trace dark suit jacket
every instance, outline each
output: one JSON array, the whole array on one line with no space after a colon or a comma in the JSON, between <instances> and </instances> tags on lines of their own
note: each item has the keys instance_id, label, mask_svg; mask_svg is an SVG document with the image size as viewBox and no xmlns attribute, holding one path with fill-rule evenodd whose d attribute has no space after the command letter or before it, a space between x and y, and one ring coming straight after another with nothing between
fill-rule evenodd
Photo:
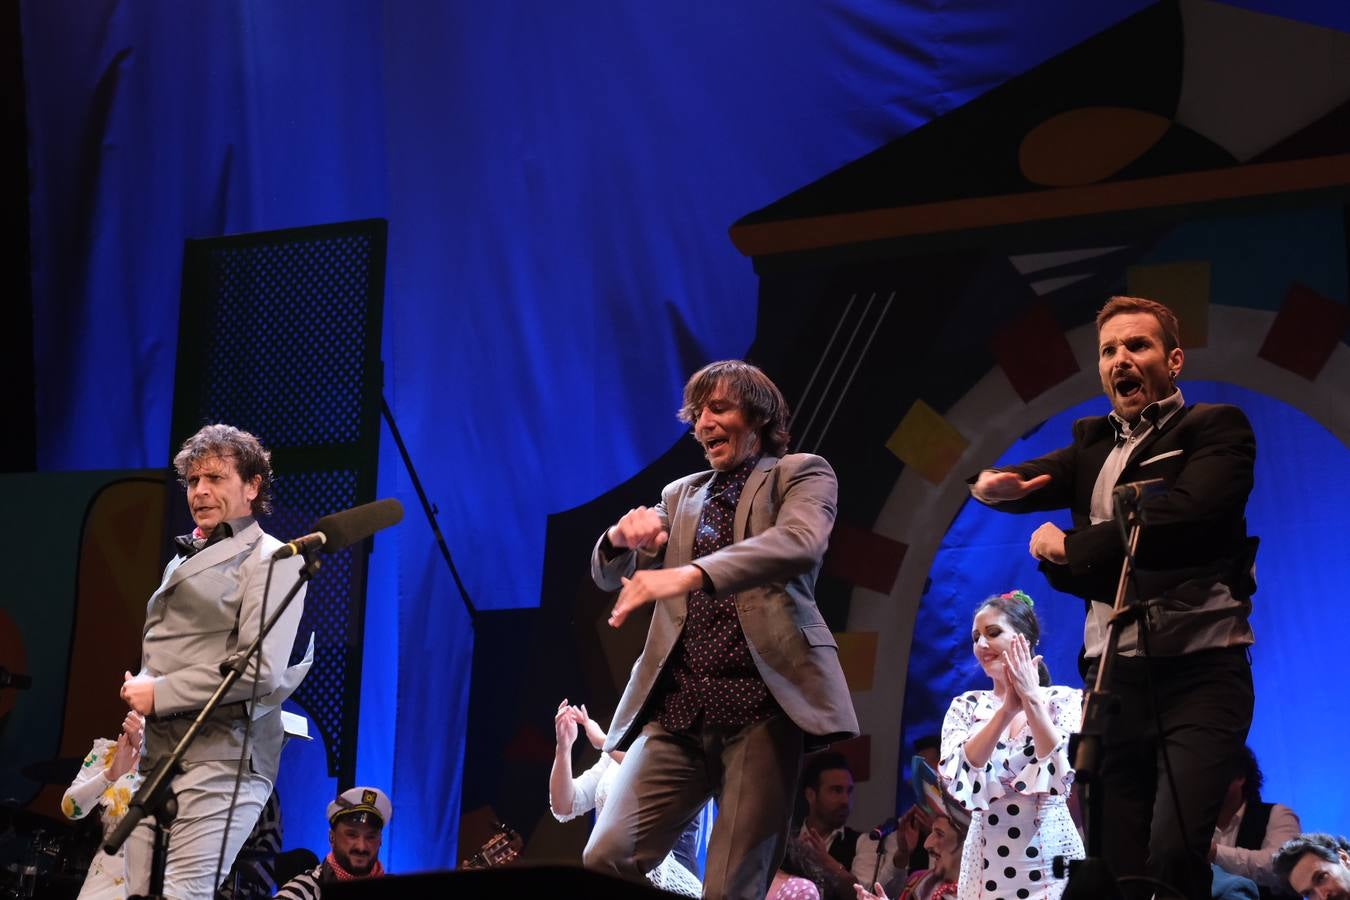
<instances>
[{"instance_id":1,"label":"dark suit jacket","mask_svg":"<svg viewBox=\"0 0 1350 900\"><path fill-rule=\"evenodd\" d=\"M1249 575L1256 542L1246 534L1245 505L1253 485L1255 438L1243 411L1227 404L1198 404L1180 409L1160 428L1154 429L1135 449L1116 484L1162 478L1167 490L1140 503L1143 527L1136 557L1140 585L1148 600L1183 582L1212 583L1223 581L1237 597L1248 597L1256 588ZM1120 529L1114 521L1091 525L1090 504L1095 482L1116 437L1107 416L1080 418L1073 426L1073 444L1044 456L1009 468L1026 478L1049 473L1052 482L1021 500L990 504L1003 511L1028 512L1067 508L1072 511L1074 526L1066 535L1067 565L1042 563L1041 569L1056 589L1109 604L1114 597L1124 555Z\"/></svg>"},{"instance_id":2,"label":"dark suit jacket","mask_svg":"<svg viewBox=\"0 0 1350 900\"><path fill-rule=\"evenodd\" d=\"M736 509L732 544L697 560L718 595L735 594L738 616L758 671L774 698L814 745L857 735L859 729L849 690L840 667L836 641L814 602L814 585L834 521L838 482L825 459L809 454L794 454L779 458L764 456L745 484ZM602 536L592 555L592 575L597 585L606 590L619 590L621 576L630 576L638 567L677 567L690 563L694 538L713 471L704 471L668 484L656 509L666 524L670 539L656 555L624 550L607 557ZM625 748L637 737L650 715L648 700L686 621L687 595L657 601L645 645L614 715L605 749Z\"/></svg>"}]
</instances>

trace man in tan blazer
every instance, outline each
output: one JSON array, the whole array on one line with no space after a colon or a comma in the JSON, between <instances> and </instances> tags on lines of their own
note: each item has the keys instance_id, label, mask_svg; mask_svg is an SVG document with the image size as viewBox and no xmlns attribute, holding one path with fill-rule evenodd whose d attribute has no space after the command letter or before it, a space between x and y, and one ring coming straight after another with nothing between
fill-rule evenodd
<instances>
[{"instance_id":1,"label":"man in tan blazer","mask_svg":"<svg viewBox=\"0 0 1350 900\"><path fill-rule=\"evenodd\" d=\"M263 598L269 558L283 543L263 532L253 515L270 511L271 457L253 435L227 425L208 425L186 441L174 460L196 526L192 533L175 539L178 551L149 602L143 637L143 665L138 675L125 674L121 694L129 706L146 716L143 770L147 772L172 750L221 681L220 663L257 639L266 602L269 619L294 581L304 560L297 556L276 563L269 595ZM245 724L252 718L248 749L221 866L221 877L226 874L269 797L276 777L283 734L279 704L299 679L287 666L303 609L303 587L264 643L259 661L236 683L190 747L181 772L171 780L179 808L171 829L164 894L178 899L214 896L217 864L244 745ZM147 893L152 832L147 818L127 842L130 893ZM256 677L258 704L250 706Z\"/></svg>"},{"instance_id":2,"label":"man in tan blazer","mask_svg":"<svg viewBox=\"0 0 1350 900\"><path fill-rule=\"evenodd\" d=\"M832 634L814 602L814 585L834 521L837 485L832 468L818 455L786 454L788 412L781 393L762 371L742 361L723 361L704 367L686 383L681 419L690 422L712 468L668 484L657 507L630 510L598 540L592 559L592 576L601 588L620 591L609 623L618 628L634 608L655 603L646 643L615 714L605 750L628 749L622 769L583 855L586 866L636 879L661 861L710 795L720 802L704 879L706 897L762 898L783 853L804 748L857 735L858 726Z\"/></svg>"}]
</instances>

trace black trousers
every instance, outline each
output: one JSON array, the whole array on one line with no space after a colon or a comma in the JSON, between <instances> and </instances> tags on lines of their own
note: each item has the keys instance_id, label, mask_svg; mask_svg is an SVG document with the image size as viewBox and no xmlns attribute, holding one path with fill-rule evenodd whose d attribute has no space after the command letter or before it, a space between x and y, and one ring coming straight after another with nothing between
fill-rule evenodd
<instances>
[{"instance_id":1,"label":"black trousers","mask_svg":"<svg viewBox=\"0 0 1350 900\"><path fill-rule=\"evenodd\" d=\"M1102 852L1117 876L1149 876L1167 883L1192 900L1211 900L1211 873L1207 859L1220 805L1231 775L1231 763L1244 744L1252 718L1255 693L1245 647L1203 651L1178 657L1123 657L1116 660L1110 691L1120 699L1120 709L1108 724L1098 795L1102 804ZM1147 899L1155 893L1154 886L1135 882L1126 884L1125 897ZM1177 793L1175 803L1162 756L1164 747L1170 759ZM1095 668L1089 673L1089 684L1095 677Z\"/></svg>"}]
</instances>

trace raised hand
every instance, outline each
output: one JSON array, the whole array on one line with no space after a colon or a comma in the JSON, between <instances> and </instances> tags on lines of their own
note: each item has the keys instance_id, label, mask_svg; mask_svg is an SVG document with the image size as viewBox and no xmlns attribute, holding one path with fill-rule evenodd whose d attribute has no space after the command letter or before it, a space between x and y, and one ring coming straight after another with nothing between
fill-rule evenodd
<instances>
[{"instance_id":1,"label":"raised hand","mask_svg":"<svg viewBox=\"0 0 1350 900\"><path fill-rule=\"evenodd\" d=\"M1029 645L1024 635L1016 634L1012 639L1009 649L1004 652L1003 657L1005 677L1012 692L1023 701L1034 700L1039 697L1039 664L1043 658L1039 655L1033 656Z\"/></svg>"},{"instance_id":2,"label":"raised hand","mask_svg":"<svg viewBox=\"0 0 1350 900\"><path fill-rule=\"evenodd\" d=\"M622 549L649 549L654 550L662 546L668 538L668 534L664 527L661 517L655 509L640 506L627 512L608 532L609 541L614 547Z\"/></svg>"},{"instance_id":3,"label":"raised hand","mask_svg":"<svg viewBox=\"0 0 1350 900\"><path fill-rule=\"evenodd\" d=\"M584 703L577 709L576 716L578 724L584 729L587 739L595 749L602 749L607 737L606 733L595 720L590 717Z\"/></svg>"},{"instance_id":4,"label":"raised hand","mask_svg":"<svg viewBox=\"0 0 1350 900\"><path fill-rule=\"evenodd\" d=\"M914 848L919 844L921 831L926 827L930 827L930 822L919 806L915 805L904 813L897 824L897 849L895 855L895 864L897 868L904 868L908 866L908 859Z\"/></svg>"},{"instance_id":5,"label":"raised hand","mask_svg":"<svg viewBox=\"0 0 1350 900\"><path fill-rule=\"evenodd\" d=\"M873 891L869 891L860 883L854 885L855 894L856 900L888 900L888 899L881 884L878 882L873 885Z\"/></svg>"},{"instance_id":6,"label":"raised hand","mask_svg":"<svg viewBox=\"0 0 1350 900\"><path fill-rule=\"evenodd\" d=\"M108 778L114 781L134 768L139 760L140 750L139 734L136 738L134 743L129 734L124 733L118 737L115 748L112 763L107 772Z\"/></svg>"},{"instance_id":7,"label":"raised hand","mask_svg":"<svg viewBox=\"0 0 1350 900\"><path fill-rule=\"evenodd\" d=\"M973 495L978 499L985 502L1000 502L1020 499L1050 483L1051 477L1048 473L1024 480L1017 472L986 469L982 471L972 488Z\"/></svg>"},{"instance_id":8,"label":"raised hand","mask_svg":"<svg viewBox=\"0 0 1350 900\"><path fill-rule=\"evenodd\" d=\"M575 741L578 735L578 728L575 708L568 704L568 700L564 698L561 702L555 714L555 735L557 746L564 749L569 749Z\"/></svg>"},{"instance_id":9,"label":"raised hand","mask_svg":"<svg viewBox=\"0 0 1350 900\"><path fill-rule=\"evenodd\" d=\"M1001 660L1002 664L996 668L992 677L994 681L995 693L1002 698L1002 705L1000 711L1006 716L1008 722L1018 713L1022 711L1022 698L1012 682L1011 674L1009 670L1008 655L1006 650Z\"/></svg>"}]
</instances>

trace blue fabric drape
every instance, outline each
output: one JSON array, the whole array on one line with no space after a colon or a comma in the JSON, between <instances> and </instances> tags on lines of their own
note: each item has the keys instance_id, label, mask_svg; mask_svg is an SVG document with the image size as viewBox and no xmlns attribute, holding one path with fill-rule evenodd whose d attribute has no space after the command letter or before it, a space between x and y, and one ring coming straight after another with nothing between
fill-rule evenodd
<instances>
[{"instance_id":1,"label":"blue fabric drape","mask_svg":"<svg viewBox=\"0 0 1350 900\"><path fill-rule=\"evenodd\" d=\"M1140 9L1142 0L1090 4L922 3L539 3L418 3L222 0L183 4L130 0L24 0L22 14L32 184L33 280L41 469L158 467L166 462L183 238L378 216L391 220L385 332L386 390L474 599L488 610L537 604L546 515L581 503L641 470L680 434L672 414L687 370L711 358L741 355L753 338L757 279L726 239L727 224ZM424 522L414 516L378 542L370 585L359 779L393 786L397 817L385 843L391 870L452 865L471 638ZM288 831L321 848L330 783L298 775L282 785ZM381 464L380 490L416 506L387 440Z\"/></svg>"}]
</instances>

